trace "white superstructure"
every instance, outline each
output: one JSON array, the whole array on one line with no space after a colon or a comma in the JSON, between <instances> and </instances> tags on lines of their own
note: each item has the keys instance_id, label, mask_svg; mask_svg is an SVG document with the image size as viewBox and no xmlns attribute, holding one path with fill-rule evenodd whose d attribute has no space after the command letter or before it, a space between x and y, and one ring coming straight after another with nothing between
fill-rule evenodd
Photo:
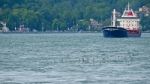
<instances>
[{"instance_id":1,"label":"white superstructure","mask_svg":"<svg viewBox=\"0 0 150 84\"><path fill-rule=\"evenodd\" d=\"M140 19L137 17L136 12L135 14L131 8L130 7L128 3L128 8L125 9L122 16L120 17L122 18L118 18L117 21L119 22L119 26L124 28L128 30L138 30L140 27Z\"/></svg>"}]
</instances>

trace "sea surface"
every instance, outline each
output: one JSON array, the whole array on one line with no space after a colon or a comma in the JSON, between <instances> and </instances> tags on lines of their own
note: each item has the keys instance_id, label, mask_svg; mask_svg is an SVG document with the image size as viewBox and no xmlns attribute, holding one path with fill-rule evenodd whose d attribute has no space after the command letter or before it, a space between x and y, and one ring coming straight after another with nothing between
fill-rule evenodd
<instances>
[{"instance_id":1,"label":"sea surface","mask_svg":"<svg viewBox=\"0 0 150 84\"><path fill-rule=\"evenodd\" d=\"M150 84L150 33L144 33L141 38L105 38L99 33L54 33L50 34L0 34L0 84Z\"/></svg>"}]
</instances>

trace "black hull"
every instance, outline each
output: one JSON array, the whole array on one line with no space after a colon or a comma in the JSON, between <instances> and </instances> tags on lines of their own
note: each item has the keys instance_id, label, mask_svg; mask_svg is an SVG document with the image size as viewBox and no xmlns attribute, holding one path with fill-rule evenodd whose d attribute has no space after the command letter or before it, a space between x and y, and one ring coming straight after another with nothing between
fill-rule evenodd
<instances>
[{"instance_id":1,"label":"black hull","mask_svg":"<svg viewBox=\"0 0 150 84\"><path fill-rule=\"evenodd\" d=\"M119 38L124 37L128 37L128 31L126 29L119 27L106 27L102 29L103 33L103 36L106 37L118 37Z\"/></svg>"}]
</instances>

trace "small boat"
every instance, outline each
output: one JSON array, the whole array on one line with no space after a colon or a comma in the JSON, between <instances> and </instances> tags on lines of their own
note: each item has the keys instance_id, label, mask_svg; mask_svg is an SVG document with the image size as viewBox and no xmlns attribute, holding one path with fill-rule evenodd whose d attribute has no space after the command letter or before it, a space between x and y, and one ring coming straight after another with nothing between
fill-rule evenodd
<instances>
[{"instance_id":1,"label":"small boat","mask_svg":"<svg viewBox=\"0 0 150 84\"><path fill-rule=\"evenodd\" d=\"M140 37L141 35L140 20L130 7L128 3L128 8L124 10L124 12L122 16L118 18L116 18L116 11L114 8L113 12L112 21L112 25L107 27L102 28L104 38L105 37ZM116 25L116 21L118 24L119 25Z\"/></svg>"}]
</instances>

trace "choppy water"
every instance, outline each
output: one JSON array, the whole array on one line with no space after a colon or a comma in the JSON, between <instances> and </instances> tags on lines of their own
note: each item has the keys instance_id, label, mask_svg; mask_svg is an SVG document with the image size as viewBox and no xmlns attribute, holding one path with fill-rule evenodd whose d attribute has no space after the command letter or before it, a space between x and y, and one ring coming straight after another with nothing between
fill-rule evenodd
<instances>
[{"instance_id":1,"label":"choppy water","mask_svg":"<svg viewBox=\"0 0 150 84\"><path fill-rule=\"evenodd\" d=\"M62 34L0 34L0 84L150 84L150 34L143 34L141 38L104 38L98 33L75 33L71 34L71 33L66 34L60 33Z\"/></svg>"}]
</instances>

